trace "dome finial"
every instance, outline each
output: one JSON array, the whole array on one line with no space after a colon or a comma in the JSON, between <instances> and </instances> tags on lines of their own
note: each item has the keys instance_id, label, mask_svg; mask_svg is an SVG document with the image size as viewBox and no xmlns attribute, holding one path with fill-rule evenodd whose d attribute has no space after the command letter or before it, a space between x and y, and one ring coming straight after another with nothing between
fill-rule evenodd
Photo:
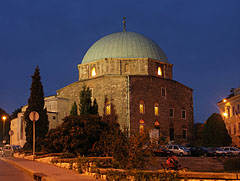
<instances>
[{"instance_id":1,"label":"dome finial","mask_svg":"<svg viewBox=\"0 0 240 181\"><path fill-rule=\"evenodd\" d=\"M126 20L125 22L126 18L124 15L123 20L123 32L126 32Z\"/></svg>"}]
</instances>

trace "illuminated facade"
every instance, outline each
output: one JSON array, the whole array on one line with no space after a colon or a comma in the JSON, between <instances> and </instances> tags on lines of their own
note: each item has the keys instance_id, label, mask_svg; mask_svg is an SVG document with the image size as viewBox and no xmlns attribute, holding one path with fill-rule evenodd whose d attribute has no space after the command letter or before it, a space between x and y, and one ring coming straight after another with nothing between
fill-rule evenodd
<instances>
[{"instance_id":1,"label":"illuminated facade","mask_svg":"<svg viewBox=\"0 0 240 181\"><path fill-rule=\"evenodd\" d=\"M238 147L240 147L240 88L236 88L238 89L234 89L231 95L217 103L219 110L219 111L223 118L226 125L226 127L230 136L231 136L233 144L237 146Z\"/></svg>"},{"instance_id":2,"label":"illuminated facade","mask_svg":"<svg viewBox=\"0 0 240 181\"><path fill-rule=\"evenodd\" d=\"M70 102L68 110L68 115L74 100L79 105L79 93L84 85L88 86L92 92L92 97L96 98L99 108L99 114L105 119L109 121L116 121L120 124L121 128L127 128L132 132L138 132L141 134L148 132L151 138L157 139L161 136L167 137L170 141L182 144L186 144L192 142L193 132L193 106L192 89L172 79L172 69L173 65L169 63L167 57L161 48L152 40L138 33L124 31L108 35L95 42L88 50L83 59L81 64L78 65L79 74L78 76L79 80L57 91L57 97L68 99Z\"/></svg>"}]
</instances>

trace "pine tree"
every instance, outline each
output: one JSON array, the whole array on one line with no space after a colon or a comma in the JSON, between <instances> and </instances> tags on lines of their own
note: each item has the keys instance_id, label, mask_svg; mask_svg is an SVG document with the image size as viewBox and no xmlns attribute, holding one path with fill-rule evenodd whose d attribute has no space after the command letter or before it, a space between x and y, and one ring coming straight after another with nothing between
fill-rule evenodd
<instances>
[{"instance_id":1,"label":"pine tree","mask_svg":"<svg viewBox=\"0 0 240 181\"><path fill-rule=\"evenodd\" d=\"M77 116L77 105L75 101L74 102L71 109L70 114L72 116Z\"/></svg>"},{"instance_id":2,"label":"pine tree","mask_svg":"<svg viewBox=\"0 0 240 181\"><path fill-rule=\"evenodd\" d=\"M79 109L80 111L80 115L90 115L91 113L91 91L88 86L87 88L85 84L82 88L82 91L80 93L80 105L79 103L80 109Z\"/></svg>"},{"instance_id":3,"label":"pine tree","mask_svg":"<svg viewBox=\"0 0 240 181\"><path fill-rule=\"evenodd\" d=\"M36 151L40 144L40 140L44 139L47 132L48 132L49 126L49 122L46 108L44 108L44 93L40 75L39 67L37 66L35 70L34 74L32 77L32 82L30 90L31 90L30 97L28 100L28 106L25 113L24 114L24 118L26 123L25 132L26 138L26 142L24 146L25 149L32 149L33 133L33 124L29 117L30 112L35 111L39 113L39 119L40 120L36 121L35 127L36 133L35 131L36 145Z\"/></svg>"},{"instance_id":4,"label":"pine tree","mask_svg":"<svg viewBox=\"0 0 240 181\"><path fill-rule=\"evenodd\" d=\"M91 111L92 116L93 115L99 115L98 108L97 100L95 99L94 99Z\"/></svg>"},{"instance_id":5,"label":"pine tree","mask_svg":"<svg viewBox=\"0 0 240 181\"><path fill-rule=\"evenodd\" d=\"M94 99L93 104L91 98L92 94L90 89L89 88L88 86L87 88L85 84L82 88L82 91L80 93L80 103L79 105L80 115L99 115L98 110L98 106L97 101L98 100Z\"/></svg>"}]
</instances>

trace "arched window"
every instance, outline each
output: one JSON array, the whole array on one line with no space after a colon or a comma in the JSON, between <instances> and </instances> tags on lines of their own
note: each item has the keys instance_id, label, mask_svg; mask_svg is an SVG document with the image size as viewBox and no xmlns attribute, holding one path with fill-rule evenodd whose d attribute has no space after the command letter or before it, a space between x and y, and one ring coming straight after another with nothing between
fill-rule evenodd
<instances>
[{"instance_id":1,"label":"arched window","mask_svg":"<svg viewBox=\"0 0 240 181\"><path fill-rule=\"evenodd\" d=\"M140 135L143 135L144 133L144 122L145 124L144 120L140 120L139 123L140 123L139 127L139 131Z\"/></svg>"},{"instance_id":2,"label":"arched window","mask_svg":"<svg viewBox=\"0 0 240 181\"><path fill-rule=\"evenodd\" d=\"M159 114L159 105L160 104L156 103L154 105L154 112L155 116L158 116Z\"/></svg>"},{"instance_id":3,"label":"arched window","mask_svg":"<svg viewBox=\"0 0 240 181\"><path fill-rule=\"evenodd\" d=\"M91 71L91 76L94 77L96 76L96 70L94 66Z\"/></svg>"},{"instance_id":4,"label":"arched window","mask_svg":"<svg viewBox=\"0 0 240 181\"><path fill-rule=\"evenodd\" d=\"M144 101L140 101L139 104L139 112L142 114L146 113L145 112L145 108Z\"/></svg>"},{"instance_id":5,"label":"arched window","mask_svg":"<svg viewBox=\"0 0 240 181\"><path fill-rule=\"evenodd\" d=\"M158 127L160 126L160 123L156 120L154 124L157 128Z\"/></svg>"},{"instance_id":6,"label":"arched window","mask_svg":"<svg viewBox=\"0 0 240 181\"><path fill-rule=\"evenodd\" d=\"M162 71L161 67L158 67L157 74L158 76L162 76Z\"/></svg>"},{"instance_id":7,"label":"arched window","mask_svg":"<svg viewBox=\"0 0 240 181\"><path fill-rule=\"evenodd\" d=\"M111 115L111 106L110 102L108 102L106 103L106 107L105 111L106 115Z\"/></svg>"}]
</instances>

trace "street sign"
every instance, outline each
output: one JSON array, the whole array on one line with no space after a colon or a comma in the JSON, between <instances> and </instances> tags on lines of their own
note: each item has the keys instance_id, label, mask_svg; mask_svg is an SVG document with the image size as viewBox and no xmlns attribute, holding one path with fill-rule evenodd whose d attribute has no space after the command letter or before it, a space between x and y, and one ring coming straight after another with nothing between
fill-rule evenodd
<instances>
[{"instance_id":1,"label":"street sign","mask_svg":"<svg viewBox=\"0 0 240 181\"><path fill-rule=\"evenodd\" d=\"M29 115L29 119L32 121L37 121L39 119L39 115L38 112L34 111L32 111Z\"/></svg>"},{"instance_id":2,"label":"street sign","mask_svg":"<svg viewBox=\"0 0 240 181\"><path fill-rule=\"evenodd\" d=\"M14 131L12 130L11 131L10 129L9 134L11 137L14 133Z\"/></svg>"}]
</instances>

